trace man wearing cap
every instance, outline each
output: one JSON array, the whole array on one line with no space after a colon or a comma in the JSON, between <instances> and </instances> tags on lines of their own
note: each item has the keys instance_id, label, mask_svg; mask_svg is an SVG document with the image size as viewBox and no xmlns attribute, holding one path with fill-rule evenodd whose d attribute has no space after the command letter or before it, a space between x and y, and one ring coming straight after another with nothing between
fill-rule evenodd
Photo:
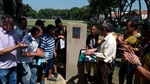
<instances>
[{"instance_id":1,"label":"man wearing cap","mask_svg":"<svg viewBox=\"0 0 150 84\"><path fill-rule=\"evenodd\" d=\"M45 31L44 26L44 22L46 22L39 19L35 22L35 25L37 25L41 27L43 31L44 33Z\"/></svg>"},{"instance_id":2,"label":"man wearing cap","mask_svg":"<svg viewBox=\"0 0 150 84\"><path fill-rule=\"evenodd\" d=\"M56 27L55 29L53 25L48 25L46 29L46 31L42 36L40 39L40 43L39 46L44 52L46 57L44 58L46 63L46 65L43 69L42 71L42 75L41 84L44 84L44 79L45 75L47 72L48 70L48 78L47 79L51 81L56 81L56 79L52 77L53 63L54 65L53 60L53 56L55 49L55 43L54 36Z\"/></svg>"},{"instance_id":3,"label":"man wearing cap","mask_svg":"<svg viewBox=\"0 0 150 84\"><path fill-rule=\"evenodd\" d=\"M116 55L116 41L112 33L112 31L113 27L111 23L107 22L105 22L102 24L101 33L102 31L102 36L104 36L103 40L101 42L101 46L100 44L97 48L86 50L88 51L84 54L90 55L91 54L95 54L96 58L97 56L98 67L97 65L98 73L97 71L98 76L96 80L97 80L96 83L97 84L108 84L108 78L110 73L112 69L112 64L111 64L113 60L115 55ZM97 52L94 51L98 50L97 51Z\"/></svg>"}]
</instances>

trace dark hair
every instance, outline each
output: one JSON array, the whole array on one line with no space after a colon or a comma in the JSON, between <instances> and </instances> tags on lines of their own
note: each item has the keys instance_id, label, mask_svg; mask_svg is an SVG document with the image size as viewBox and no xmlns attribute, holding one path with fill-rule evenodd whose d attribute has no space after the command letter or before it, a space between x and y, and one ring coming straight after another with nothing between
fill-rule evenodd
<instances>
[{"instance_id":1,"label":"dark hair","mask_svg":"<svg viewBox=\"0 0 150 84\"><path fill-rule=\"evenodd\" d=\"M135 21L132 20L128 22L131 22L130 27L135 28L133 29L137 30L137 23Z\"/></svg>"},{"instance_id":2,"label":"dark hair","mask_svg":"<svg viewBox=\"0 0 150 84\"><path fill-rule=\"evenodd\" d=\"M107 32L112 32L113 28L113 25L112 24L108 22L104 22L102 25L102 28L105 28Z\"/></svg>"},{"instance_id":3,"label":"dark hair","mask_svg":"<svg viewBox=\"0 0 150 84\"><path fill-rule=\"evenodd\" d=\"M33 26L31 30L31 34L34 35L40 33L40 26L36 25L34 26Z\"/></svg>"},{"instance_id":4,"label":"dark hair","mask_svg":"<svg viewBox=\"0 0 150 84\"><path fill-rule=\"evenodd\" d=\"M93 25L89 28L95 27L97 29L99 28L95 25Z\"/></svg>"},{"instance_id":5,"label":"dark hair","mask_svg":"<svg viewBox=\"0 0 150 84\"><path fill-rule=\"evenodd\" d=\"M46 29L47 32L51 31L49 30L54 30L56 28L51 24L49 24Z\"/></svg>"},{"instance_id":6,"label":"dark hair","mask_svg":"<svg viewBox=\"0 0 150 84\"><path fill-rule=\"evenodd\" d=\"M55 24L62 23L60 19L56 19L55 22Z\"/></svg>"},{"instance_id":7,"label":"dark hair","mask_svg":"<svg viewBox=\"0 0 150 84\"><path fill-rule=\"evenodd\" d=\"M24 17L22 17L18 19L18 23L21 23L22 21L26 21L28 20Z\"/></svg>"}]
</instances>

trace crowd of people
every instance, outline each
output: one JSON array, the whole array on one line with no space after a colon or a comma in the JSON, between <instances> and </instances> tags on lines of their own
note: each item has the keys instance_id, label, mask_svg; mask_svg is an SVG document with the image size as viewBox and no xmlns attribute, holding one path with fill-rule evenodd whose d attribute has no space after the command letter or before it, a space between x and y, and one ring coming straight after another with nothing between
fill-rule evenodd
<instances>
[{"instance_id":1,"label":"crowd of people","mask_svg":"<svg viewBox=\"0 0 150 84\"><path fill-rule=\"evenodd\" d=\"M16 28L14 28L14 21L13 19L10 15L6 14L1 17L0 36L0 84L7 84L5 83L14 84L19 84L17 83L26 84L36 84L39 80L40 84L45 84L44 81L45 76L47 76L47 80L52 81L56 81L56 80L58 76L58 72L65 78L66 52L66 46L62 47L61 47L60 43L62 40L65 46L66 44L66 27L62 25L62 23L60 19L56 19L55 22L55 26L51 24L49 24L45 29L44 22L46 21L38 20L36 21L34 26L31 29L27 28L27 20L24 16L18 19ZM60 67L61 71L57 68L58 63L62 63L61 64L62 67Z\"/></svg>"},{"instance_id":2,"label":"crowd of people","mask_svg":"<svg viewBox=\"0 0 150 84\"><path fill-rule=\"evenodd\" d=\"M36 84L39 79L40 84L44 84L44 79L47 75L47 80L52 81L56 81L59 72L65 79L66 71L66 41L67 35L66 26L63 26L60 19L55 19L55 25L49 24L45 29L44 22L46 21L38 20L36 21L34 26L30 29L27 28L27 20L24 16L18 19L18 24L16 28L14 28L14 21L11 16L6 14L1 17L0 36L0 84L7 84L5 83L14 84L18 84L19 82L23 84ZM112 84L112 77L115 65L116 51L120 50L122 55L121 58L121 63L118 75L119 77L119 84L124 84L125 78L127 84L133 84L133 79L135 84L150 84L150 22L145 22L142 24L140 33L137 31L138 25L135 21L129 21L126 26L126 31L122 34L117 35L113 33L113 25L109 22L105 22L102 24L100 29L101 33L98 35L98 27L94 25L91 28L91 34L87 36L86 44L86 48L85 46L86 51L83 55L96 55L96 63L84 63L87 73L87 80L93 84ZM92 73L93 71L93 75L91 75Z\"/></svg>"},{"instance_id":3,"label":"crowd of people","mask_svg":"<svg viewBox=\"0 0 150 84\"><path fill-rule=\"evenodd\" d=\"M112 84L112 77L115 65L116 53L117 50L121 51L121 62L119 72L118 74L119 80L118 79L119 84L124 84L126 78L126 83L129 84L149 84L150 82L150 78L149 80L150 74L150 59L149 61L150 55L149 56L150 50L150 41L149 37L150 31L150 26L148 22L146 22L143 24L142 25L140 33L138 32L137 27L138 29L138 24L134 21L128 21L127 25L126 26L126 31L122 34L116 34L113 32L113 26L112 24L108 22L104 22L101 27L101 34L99 35L97 35L97 28L96 26L92 26L91 29L91 34L87 37L86 46L87 51L83 54L90 56L88 55L94 55L97 57L97 61L96 65L94 66L95 63L85 63L87 74L88 75L87 77L88 81L92 83L93 84ZM91 70L93 70L94 76L89 74ZM93 76L94 77L94 81L93 78ZM134 78L134 83L133 81Z\"/></svg>"}]
</instances>

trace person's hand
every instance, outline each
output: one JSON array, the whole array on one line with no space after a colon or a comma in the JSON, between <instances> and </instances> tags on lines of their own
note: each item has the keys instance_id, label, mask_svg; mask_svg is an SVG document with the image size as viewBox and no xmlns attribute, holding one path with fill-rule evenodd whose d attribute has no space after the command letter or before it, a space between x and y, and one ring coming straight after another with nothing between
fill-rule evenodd
<instances>
[{"instance_id":1,"label":"person's hand","mask_svg":"<svg viewBox=\"0 0 150 84\"><path fill-rule=\"evenodd\" d=\"M87 51L83 54L87 55L90 55L94 52L90 49L86 50Z\"/></svg>"},{"instance_id":2,"label":"person's hand","mask_svg":"<svg viewBox=\"0 0 150 84\"><path fill-rule=\"evenodd\" d=\"M122 34L118 34L117 39L119 42L120 43L122 43L124 39L124 35Z\"/></svg>"},{"instance_id":3,"label":"person's hand","mask_svg":"<svg viewBox=\"0 0 150 84\"><path fill-rule=\"evenodd\" d=\"M139 59L133 52L129 53L130 52L124 52L123 54L126 60L130 62L132 64L141 64L141 63Z\"/></svg>"},{"instance_id":4,"label":"person's hand","mask_svg":"<svg viewBox=\"0 0 150 84\"><path fill-rule=\"evenodd\" d=\"M91 52L85 52L84 55L86 55L86 56L91 54L89 53Z\"/></svg>"},{"instance_id":5,"label":"person's hand","mask_svg":"<svg viewBox=\"0 0 150 84\"><path fill-rule=\"evenodd\" d=\"M17 44L18 48L27 48L29 46L23 43L24 42L20 42Z\"/></svg>"},{"instance_id":6,"label":"person's hand","mask_svg":"<svg viewBox=\"0 0 150 84\"><path fill-rule=\"evenodd\" d=\"M36 52L42 52L44 51L40 48L38 48L37 47Z\"/></svg>"},{"instance_id":7,"label":"person's hand","mask_svg":"<svg viewBox=\"0 0 150 84\"><path fill-rule=\"evenodd\" d=\"M36 54L37 52L38 56L42 57L45 57L45 54L42 49L38 48L37 47Z\"/></svg>"},{"instance_id":8,"label":"person's hand","mask_svg":"<svg viewBox=\"0 0 150 84\"><path fill-rule=\"evenodd\" d=\"M58 38L64 39L64 36L63 35L59 35Z\"/></svg>"}]
</instances>

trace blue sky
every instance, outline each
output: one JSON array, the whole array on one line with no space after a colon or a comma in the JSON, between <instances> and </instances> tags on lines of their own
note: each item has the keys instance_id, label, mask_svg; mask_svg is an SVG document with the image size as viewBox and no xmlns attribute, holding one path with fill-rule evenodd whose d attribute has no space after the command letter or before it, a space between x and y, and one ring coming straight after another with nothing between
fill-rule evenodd
<instances>
[{"instance_id":1,"label":"blue sky","mask_svg":"<svg viewBox=\"0 0 150 84\"><path fill-rule=\"evenodd\" d=\"M84 6L89 5L88 0L23 0L24 5L25 4L29 4L34 10L39 11L41 9L47 8L60 9L69 9L73 7L80 7Z\"/></svg>"},{"instance_id":2,"label":"blue sky","mask_svg":"<svg viewBox=\"0 0 150 84\"><path fill-rule=\"evenodd\" d=\"M23 0L24 5L25 4L29 4L34 10L39 11L41 9L47 8L60 9L69 9L73 7L80 7L84 6L89 5L88 0ZM142 10L147 10L145 4L144 0L141 0L142 8ZM135 4L134 4L132 9L139 9L138 2L137 0Z\"/></svg>"}]
</instances>

